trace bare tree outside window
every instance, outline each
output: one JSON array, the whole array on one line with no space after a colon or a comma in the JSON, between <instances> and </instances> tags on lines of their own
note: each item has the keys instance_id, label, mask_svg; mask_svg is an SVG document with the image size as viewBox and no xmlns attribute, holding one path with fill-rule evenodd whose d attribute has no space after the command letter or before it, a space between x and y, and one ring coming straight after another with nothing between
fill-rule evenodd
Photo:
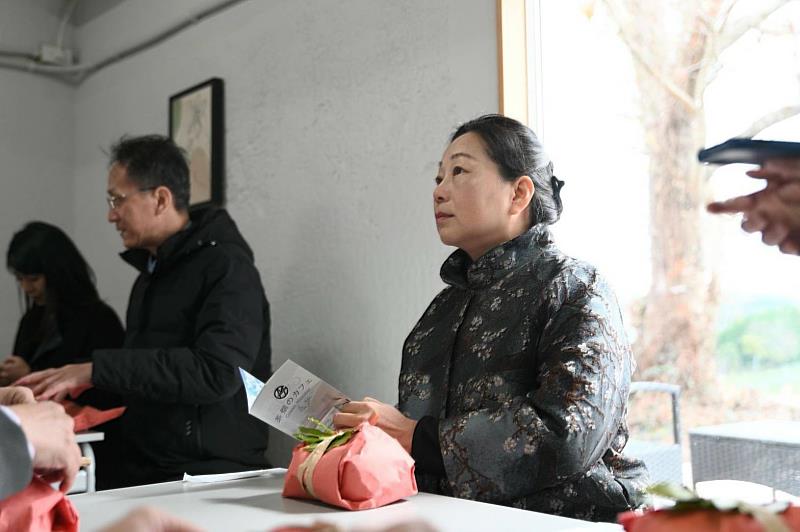
<instances>
[{"instance_id":1,"label":"bare tree outside window","mask_svg":"<svg viewBox=\"0 0 800 532\"><path fill-rule=\"evenodd\" d=\"M715 219L704 213L707 201L762 187L761 183L745 178L743 167L705 168L695 159L698 149L739 135L800 141L800 0L700 0L696 1L594 0L539 0L538 51L541 62L541 116L536 119L559 176L566 181L564 217L555 227L557 242L569 253L598 265L614 285L626 310L639 368L635 379L676 383L683 386L686 428L755 416L794 418L800 417L800 383L790 377L800 371L800 258L784 256L739 231L737 218Z\"/></svg>"},{"instance_id":2,"label":"bare tree outside window","mask_svg":"<svg viewBox=\"0 0 800 532\"><path fill-rule=\"evenodd\" d=\"M708 236L703 234L702 212L709 198L708 183L711 170L697 164L695 155L698 148L706 144L705 92L720 73L725 52L752 31L766 38L795 38L797 28L779 11L793 0L707 0L692 2L651 2L636 0L602 0L602 5L616 24L621 38L632 56L639 90L639 108L649 156L651 259L651 286L643 311L642 329L637 351L642 377L668 378L691 390L700 391L715 378L713 325L719 300L717 265L705 251ZM776 123L800 113L800 91L794 103L778 103L734 135L751 137ZM763 67L781 68L781 65L768 65L772 58L766 54ZM595 10L595 3L586 4L586 10ZM758 98L758 93L747 97Z\"/></svg>"}]
</instances>

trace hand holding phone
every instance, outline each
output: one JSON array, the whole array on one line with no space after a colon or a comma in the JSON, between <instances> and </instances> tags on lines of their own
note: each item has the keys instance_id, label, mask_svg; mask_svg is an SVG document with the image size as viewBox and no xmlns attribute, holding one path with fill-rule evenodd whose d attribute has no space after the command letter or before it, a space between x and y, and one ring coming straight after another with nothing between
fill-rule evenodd
<instances>
[{"instance_id":1,"label":"hand holding phone","mask_svg":"<svg viewBox=\"0 0 800 532\"><path fill-rule=\"evenodd\" d=\"M751 194L709 204L707 208L710 213L742 214L741 228L748 232L761 232L763 242L768 245L777 245L782 252L789 254L800 254L800 157L771 159L765 161L761 168L746 172L749 176L766 180L767 186L763 189Z\"/></svg>"}]
</instances>

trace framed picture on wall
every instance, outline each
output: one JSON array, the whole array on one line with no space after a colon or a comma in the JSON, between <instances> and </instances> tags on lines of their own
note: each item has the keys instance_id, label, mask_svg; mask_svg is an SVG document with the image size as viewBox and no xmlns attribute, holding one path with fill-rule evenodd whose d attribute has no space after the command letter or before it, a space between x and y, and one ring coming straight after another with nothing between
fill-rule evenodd
<instances>
[{"instance_id":1,"label":"framed picture on wall","mask_svg":"<svg viewBox=\"0 0 800 532\"><path fill-rule=\"evenodd\" d=\"M222 206L224 198L224 84L221 78L212 78L169 97L169 136L185 151L189 165L191 186L190 206L192 210L212 205Z\"/></svg>"}]
</instances>

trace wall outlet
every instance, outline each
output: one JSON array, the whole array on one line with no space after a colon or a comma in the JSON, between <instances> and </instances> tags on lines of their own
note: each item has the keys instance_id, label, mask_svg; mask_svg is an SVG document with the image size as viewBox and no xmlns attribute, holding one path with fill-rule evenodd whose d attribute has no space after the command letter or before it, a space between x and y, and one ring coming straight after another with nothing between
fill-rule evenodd
<instances>
[{"instance_id":1,"label":"wall outlet","mask_svg":"<svg viewBox=\"0 0 800 532\"><path fill-rule=\"evenodd\" d=\"M53 65L67 66L72 65L73 61L72 49L64 48L55 45L47 44L42 44L40 48L39 59L41 63Z\"/></svg>"}]
</instances>

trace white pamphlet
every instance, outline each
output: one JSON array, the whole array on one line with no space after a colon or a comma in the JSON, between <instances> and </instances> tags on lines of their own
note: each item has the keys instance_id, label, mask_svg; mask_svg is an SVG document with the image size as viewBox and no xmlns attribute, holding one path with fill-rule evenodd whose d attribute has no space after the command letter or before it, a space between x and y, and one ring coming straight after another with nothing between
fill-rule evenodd
<instances>
[{"instance_id":1,"label":"white pamphlet","mask_svg":"<svg viewBox=\"0 0 800 532\"><path fill-rule=\"evenodd\" d=\"M239 368L246 391L249 413L273 427L290 436L294 437L300 426L314 427L314 423L309 418L315 418L331 428L334 415L342 405L350 400L341 392L292 361L288 360L264 383L241 368Z\"/></svg>"}]
</instances>

